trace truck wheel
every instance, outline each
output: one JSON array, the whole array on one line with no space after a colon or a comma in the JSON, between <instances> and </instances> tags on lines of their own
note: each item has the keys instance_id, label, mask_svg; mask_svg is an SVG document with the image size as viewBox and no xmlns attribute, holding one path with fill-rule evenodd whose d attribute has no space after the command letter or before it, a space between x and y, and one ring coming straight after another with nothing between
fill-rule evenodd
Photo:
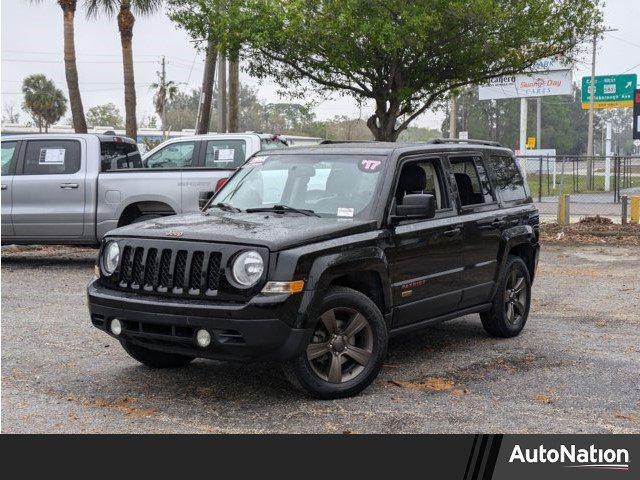
<instances>
[{"instance_id":1,"label":"truck wheel","mask_svg":"<svg viewBox=\"0 0 640 480\"><path fill-rule=\"evenodd\" d=\"M484 328L490 335L505 338L517 336L523 329L527 320L530 308L531 286L530 274L526 265L520 257L509 255L494 297L491 310L481 313L480 317Z\"/></svg>"},{"instance_id":2,"label":"truck wheel","mask_svg":"<svg viewBox=\"0 0 640 480\"><path fill-rule=\"evenodd\" d=\"M125 351L133 358L139 362L151 368L156 368L160 369L167 368L178 368L187 366L193 359L192 357L176 354L167 353L155 351L123 341L121 343Z\"/></svg>"},{"instance_id":3,"label":"truck wheel","mask_svg":"<svg viewBox=\"0 0 640 480\"><path fill-rule=\"evenodd\" d=\"M375 303L362 293L348 288L338 287L330 289L323 300L312 337L301 354L284 365L285 374L292 383L314 397L322 399L332 399L348 397L357 394L369 385L376 377L380 369L387 350L388 337L387 328L382 315Z\"/></svg>"}]
</instances>

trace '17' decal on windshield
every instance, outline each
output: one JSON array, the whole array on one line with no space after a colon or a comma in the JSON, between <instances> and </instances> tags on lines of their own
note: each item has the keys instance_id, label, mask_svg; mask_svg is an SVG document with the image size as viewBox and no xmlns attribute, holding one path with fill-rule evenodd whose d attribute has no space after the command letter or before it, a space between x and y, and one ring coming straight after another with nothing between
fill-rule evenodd
<instances>
[{"instance_id":1,"label":"'17' decal on windshield","mask_svg":"<svg viewBox=\"0 0 640 480\"><path fill-rule=\"evenodd\" d=\"M383 162L379 160L365 159L360 162L359 166L362 171L369 172L376 172L379 168L382 163Z\"/></svg>"}]
</instances>

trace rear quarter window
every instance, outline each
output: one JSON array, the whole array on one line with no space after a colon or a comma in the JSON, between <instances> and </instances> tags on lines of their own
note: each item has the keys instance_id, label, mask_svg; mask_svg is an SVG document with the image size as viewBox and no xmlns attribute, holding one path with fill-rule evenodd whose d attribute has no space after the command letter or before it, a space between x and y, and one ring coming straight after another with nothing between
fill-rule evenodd
<instances>
[{"instance_id":1,"label":"rear quarter window","mask_svg":"<svg viewBox=\"0 0 640 480\"><path fill-rule=\"evenodd\" d=\"M493 155L489 157L487 164L493 173L497 186L497 190L502 200L506 202L513 201L520 201L528 199L528 194L520 171L513 157L498 155Z\"/></svg>"}]
</instances>

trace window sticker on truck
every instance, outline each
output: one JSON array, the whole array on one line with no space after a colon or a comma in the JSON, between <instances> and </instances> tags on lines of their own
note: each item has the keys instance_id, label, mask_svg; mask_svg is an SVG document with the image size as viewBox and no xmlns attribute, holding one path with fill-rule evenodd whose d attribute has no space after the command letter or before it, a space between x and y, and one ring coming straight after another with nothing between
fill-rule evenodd
<instances>
[{"instance_id":1,"label":"window sticker on truck","mask_svg":"<svg viewBox=\"0 0 640 480\"><path fill-rule=\"evenodd\" d=\"M382 164L382 160L365 159L360 162L358 166L360 170L364 172L371 173L377 172L379 168Z\"/></svg>"},{"instance_id":2,"label":"window sticker on truck","mask_svg":"<svg viewBox=\"0 0 640 480\"><path fill-rule=\"evenodd\" d=\"M39 165L64 165L65 155L66 149L56 149L44 148L40 149L39 158Z\"/></svg>"},{"instance_id":3,"label":"window sticker on truck","mask_svg":"<svg viewBox=\"0 0 640 480\"><path fill-rule=\"evenodd\" d=\"M219 149L218 152L218 157L217 161L224 162L233 161L235 157L235 149Z\"/></svg>"}]
</instances>

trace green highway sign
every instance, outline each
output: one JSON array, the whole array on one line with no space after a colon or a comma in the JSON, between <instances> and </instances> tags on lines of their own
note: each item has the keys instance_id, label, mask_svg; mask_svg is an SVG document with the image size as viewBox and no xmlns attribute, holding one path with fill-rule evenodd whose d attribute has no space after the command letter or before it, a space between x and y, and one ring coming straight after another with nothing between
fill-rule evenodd
<instances>
[{"instance_id":1,"label":"green highway sign","mask_svg":"<svg viewBox=\"0 0 640 480\"><path fill-rule=\"evenodd\" d=\"M634 91L637 87L637 74L626 74L623 75L595 76L595 83L594 108L610 108L633 107ZM590 101L590 88L591 78L587 76L582 78L582 107L588 110Z\"/></svg>"}]
</instances>

